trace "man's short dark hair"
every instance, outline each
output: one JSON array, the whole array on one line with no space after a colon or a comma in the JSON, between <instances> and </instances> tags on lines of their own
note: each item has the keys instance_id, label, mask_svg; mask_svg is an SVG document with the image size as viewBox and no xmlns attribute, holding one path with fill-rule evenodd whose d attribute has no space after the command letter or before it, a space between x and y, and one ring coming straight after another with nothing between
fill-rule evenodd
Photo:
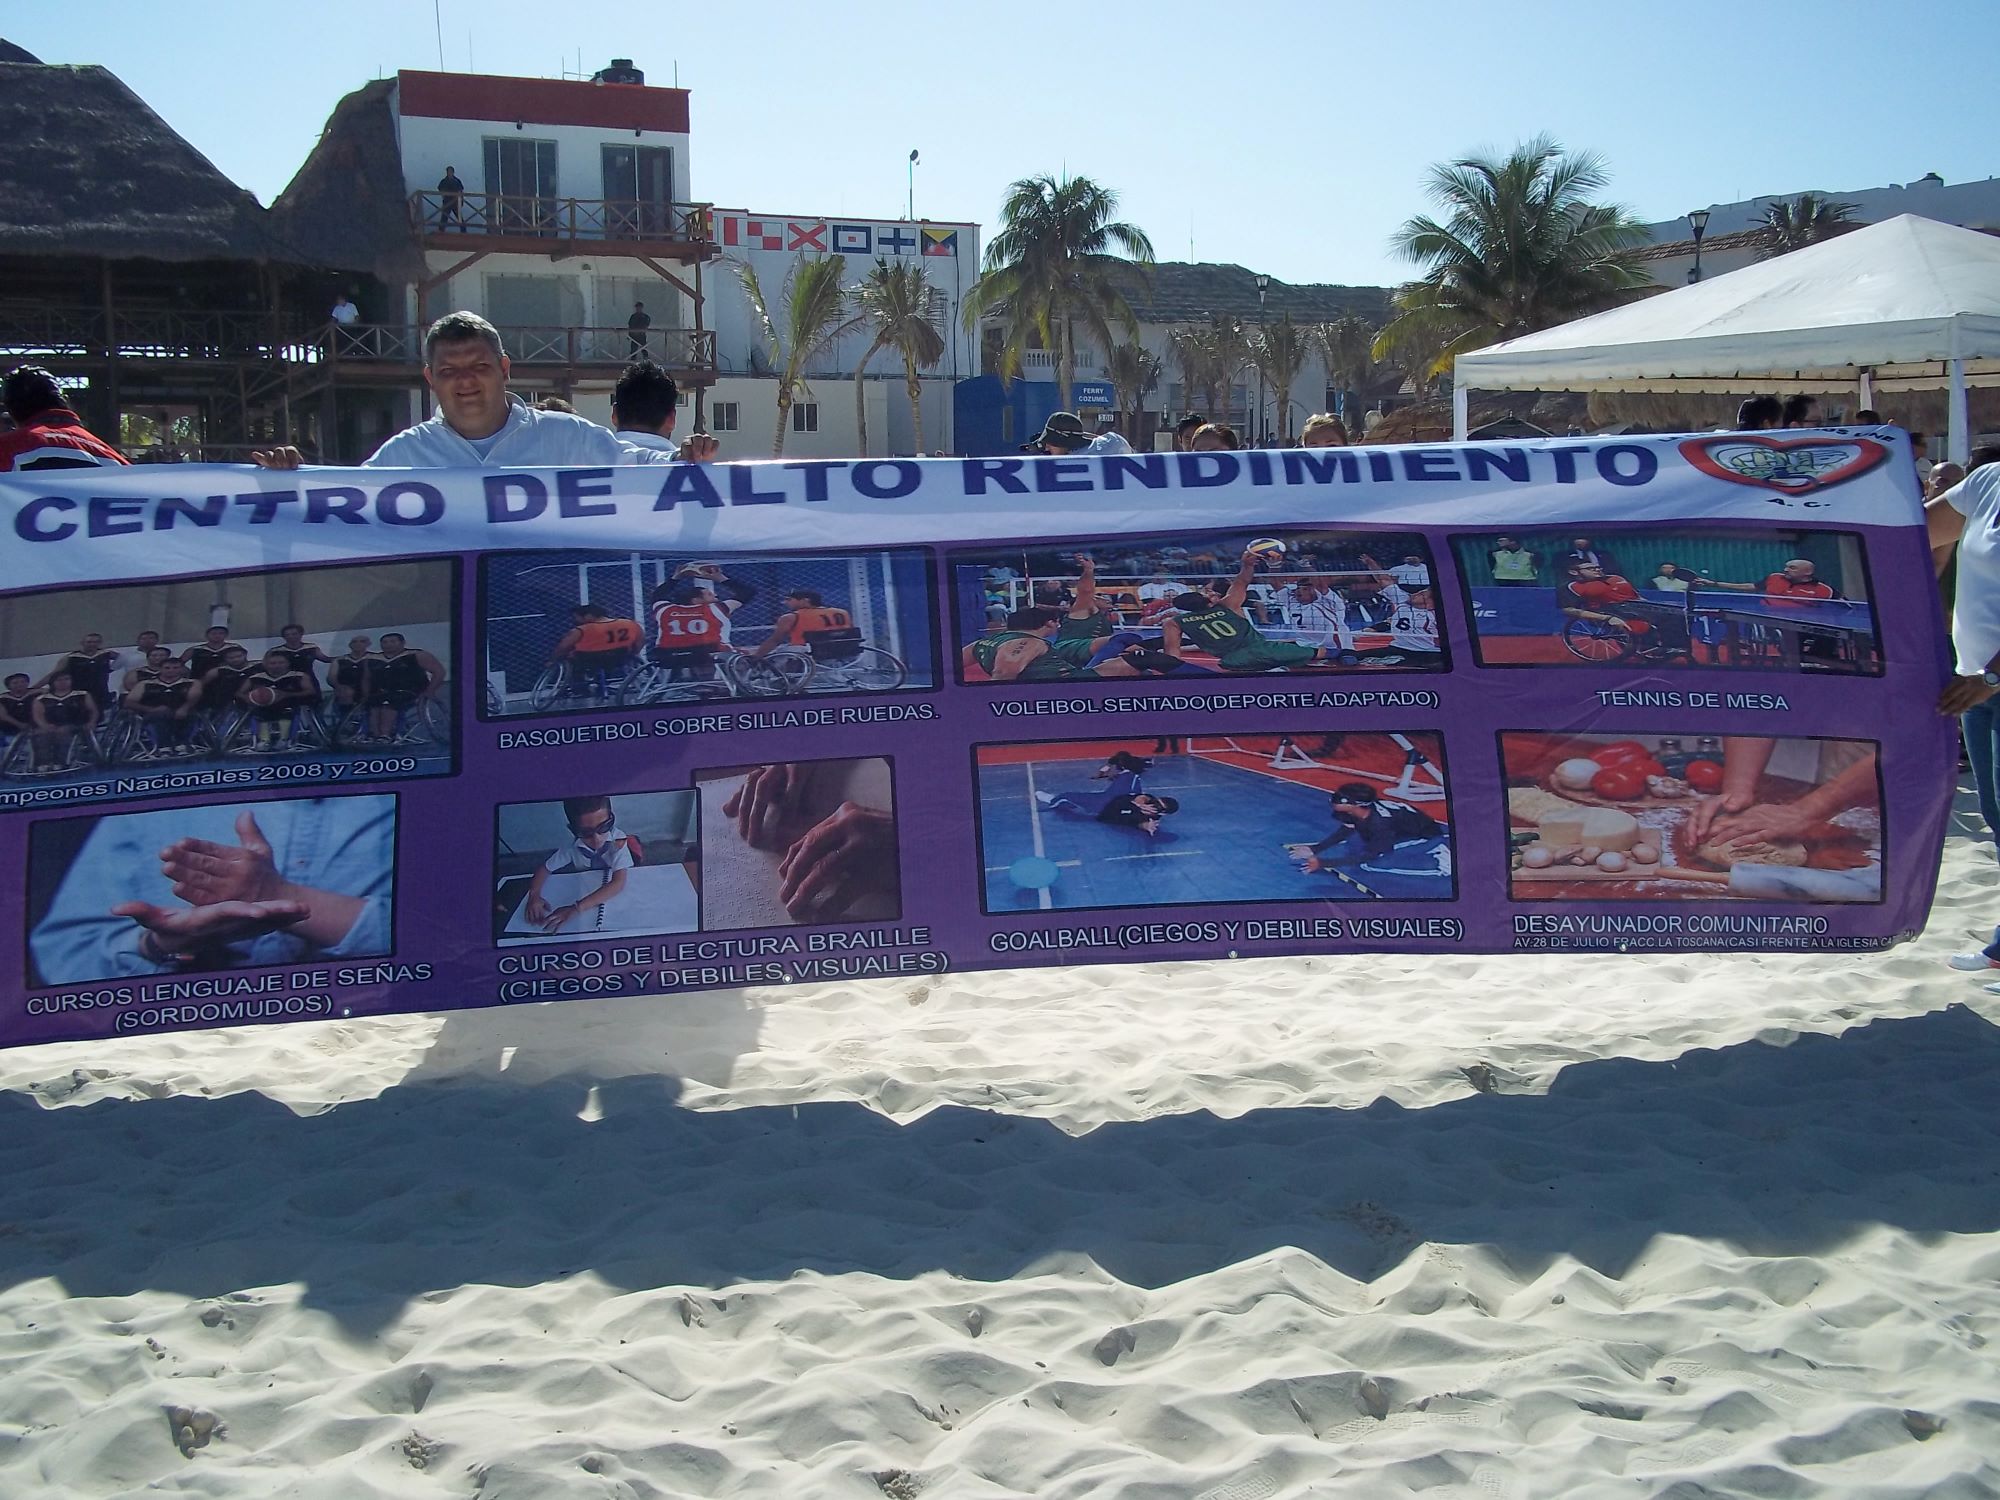
<instances>
[{"instance_id":1,"label":"man's short dark hair","mask_svg":"<svg viewBox=\"0 0 2000 1500\"><path fill-rule=\"evenodd\" d=\"M1182 416L1172 429L1177 436L1185 437L1204 424L1206 418L1196 413L1189 413Z\"/></svg>"},{"instance_id":2,"label":"man's short dark hair","mask_svg":"<svg viewBox=\"0 0 2000 1500\"><path fill-rule=\"evenodd\" d=\"M499 332L495 326L482 317L469 311L459 310L440 317L426 331L423 342L423 361L426 368L432 366L435 347L442 343L462 343L476 340L485 342L496 358L505 358L505 352Z\"/></svg>"},{"instance_id":3,"label":"man's short dark hair","mask_svg":"<svg viewBox=\"0 0 2000 1500\"><path fill-rule=\"evenodd\" d=\"M1159 804L1163 815L1178 813L1181 803L1172 796L1161 795L1154 798Z\"/></svg>"},{"instance_id":4,"label":"man's short dark hair","mask_svg":"<svg viewBox=\"0 0 2000 1500\"><path fill-rule=\"evenodd\" d=\"M609 797L600 795L565 798L562 803L566 823L572 832L578 832L578 824L582 818L597 812L613 813L615 823L615 814Z\"/></svg>"},{"instance_id":5,"label":"man's short dark hair","mask_svg":"<svg viewBox=\"0 0 2000 1500\"><path fill-rule=\"evenodd\" d=\"M1736 420L1736 430L1754 430L1781 418L1784 408L1776 396L1760 395L1747 398L1739 405Z\"/></svg>"},{"instance_id":6,"label":"man's short dark hair","mask_svg":"<svg viewBox=\"0 0 2000 1500\"><path fill-rule=\"evenodd\" d=\"M1975 448L1971 451L1966 468L1967 474L1991 464L2000 463L2000 446L1987 445Z\"/></svg>"},{"instance_id":7,"label":"man's short dark hair","mask_svg":"<svg viewBox=\"0 0 2000 1500\"><path fill-rule=\"evenodd\" d=\"M786 591L783 597L787 599L803 599L809 607L823 607L823 597L818 591L808 588L794 588Z\"/></svg>"},{"instance_id":8,"label":"man's short dark hair","mask_svg":"<svg viewBox=\"0 0 2000 1500\"><path fill-rule=\"evenodd\" d=\"M1880 412L1872 408L1862 408L1855 413L1854 420L1857 425L1874 425L1881 424L1883 420Z\"/></svg>"},{"instance_id":9,"label":"man's short dark hair","mask_svg":"<svg viewBox=\"0 0 2000 1500\"><path fill-rule=\"evenodd\" d=\"M1214 601L1205 594L1191 591L1174 596L1171 607L1184 612L1198 612L1207 610L1213 606Z\"/></svg>"},{"instance_id":10,"label":"man's short dark hair","mask_svg":"<svg viewBox=\"0 0 2000 1500\"><path fill-rule=\"evenodd\" d=\"M24 365L9 372L0 390L0 398L8 415L18 422L24 422L46 411L64 408L66 404L62 388L52 373L42 366Z\"/></svg>"},{"instance_id":11,"label":"man's short dark hair","mask_svg":"<svg viewBox=\"0 0 2000 1500\"><path fill-rule=\"evenodd\" d=\"M617 426L656 432L675 412L679 403L679 394L675 383L665 370L651 360L642 360L627 367L615 385L612 397L612 410Z\"/></svg>"},{"instance_id":12,"label":"man's short dark hair","mask_svg":"<svg viewBox=\"0 0 2000 1500\"><path fill-rule=\"evenodd\" d=\"M1808 394L1795 394L1784 401L1780 424L1787 427L1803 424L1808 415L1818 406L1818 397Z\"/></svg>"},{"instance_id":13,"label":"man's short dark hair","mask_svg":"<svg viewBox=\"0 0 2000 1500\"><path fill-rule=\"evenodd\" d=\"M1374 805L1379 799L1375 789L1365 784L1354 782L1342 784L1335 788L1330 797L1330 803L1337 804Z\"/></svg>"},{"instance_id":14,"label":"man's short dark hair","mask_svg":"<svg viewBox=\"0 0 2000 1500\"><path fill-rule=\"evenodd\" d=\"M1059 622L1062 616L1060 611L1040 606L1032 606L1013 611L1008 615L1005 624L1010 631L1024 631L1031 632Z\"/></svg>"}]
</instances>

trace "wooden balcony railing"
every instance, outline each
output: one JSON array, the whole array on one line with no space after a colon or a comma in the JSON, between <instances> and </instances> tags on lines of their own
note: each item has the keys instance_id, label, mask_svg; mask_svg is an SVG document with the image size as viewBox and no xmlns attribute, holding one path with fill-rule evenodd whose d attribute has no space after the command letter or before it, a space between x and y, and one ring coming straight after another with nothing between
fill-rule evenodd
<instances>
[{"instance_id":1,"label":"wooden balcony railing","mask_svg":"<svg viewBox=\"0 0 2000 1500\"><path fill-rule=\"evenodd\" d=\"M302 325L251 312L126 307L117 309L107 336L107 321L101 309L0 301L0 359L103 357L114 344L120 357L136 359L303 359L310 341Z\"/></svg>"},{"instance_id":2,"label":"wooden balcony railing","mask_svg":"<svg viewBox=\"0 0 2000 1500\"><path fill-rule=\"evenodd\" d=\"M713 206L705 204L567 198L473 192L446 194L431 190L410 194L409 209L413 225L424 237L472 235L593 242L648 243L706 248L714 245Z\"/></svg>"},{"instance_id":3,"label":"wooden balcony railing","mask_svg":"<svg viewBox=\"0 0 2000 1500\"><path fill-rule=\"evenodd\" d=\"M623 327L501 325L499 329L506 352L514 364L535 367L625 364L645 355L669 370L712 373L717 366L714 331L654 328L640 334ZM358 324L329 324L324 332L330 357L336 362L421 364L423 355L421 327Z\"/></svg>"}]
</instances>

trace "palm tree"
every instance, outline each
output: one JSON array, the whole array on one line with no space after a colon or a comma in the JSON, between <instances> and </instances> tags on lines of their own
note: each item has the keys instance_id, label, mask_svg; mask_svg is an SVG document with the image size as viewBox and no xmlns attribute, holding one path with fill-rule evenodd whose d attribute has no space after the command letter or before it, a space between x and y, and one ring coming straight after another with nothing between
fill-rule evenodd
<instances>
[{"instance_id":1,"label":"palm tree","mask_svg":"<svg viewBox=\"0 0 2000 1500\"><path fill-rule=\"evenodd\" d=\"M1215 316L1206 324L1173 329L1169 339L1190 400L1195 389L1202 391L1204 412L1210 421L1226 421L1235 376L1250 360L1250 343L1241 323L1232 317Z\"/></svg>"},{"instance_id":2,"label":"palm tree","mask_svg":"<svg viewBox=\"0 0 2000 1500\"><path fill-rule=\"evenodd\" d=\"M1252 342L1251 358L1277 402L1280 445L1289 443L1291 390L1307 359L1309 352L1307 333L1295 325L1287 312L1278 322L1260 329ZM1253 427L1262 427L1261 410Z\"/></svg>"},{"instance_id":3,"label":"palm tree","mask_svg":"<svg viewBox=\"0 0 2000 1500\"><path fill-rule=\"evenodd\" d=\"M860 457L869 455L863 377L866 366L878 351L891 348L903 359L912 414L916 453L921 457L924 447L918 369L935 367L945 354L945 342L931 318L934 295L920 260L890 262L879 258L868 276L852 293L858 323L872 323L876 333L856 366L854 375Z\"/></svg>"},{"instance_id":4,"label":"palm tree","mask_svg":"<svg viewBox=\"0 0 2000 1500\"><path fill-rule=\"evenodd\" d=\"M987 246L983 274L964 299L965 323L972 330L982 316L997 315L1002 321L1001 376L1012 376L1032 336L1057 354L1061 408L1070 409L1075 373L1075 325L1079 323L1108 350L1115 324L1136 336L1137 320L1116 279L1136 263L1149 266L1155 256L1149 238L1137 227L1116 219L1117 195L1086 178L1061 178L1043 175L1014 182L1001 209L1005 226Z\"/></svg>"},{"instance_id":5,"label":"palm tree","mask_svg":"<svg viewBox=\"0 0 2000 1500\"><path fill-rule=\"evenodd\" d=\"M1808 192L1793 200L1779 200L1767 203L1757 227L1761 241L1757 257L1761 260L1773 258L1834 237L1856 226L1857 204L1832 200L1818 193Z\"/></svg>"},{"instance_id":6,"label":"palm tree","mask_svg":"<svg viewBox=\"0 0 2000 1500\"><path fill-rule=\"evenodd\" d=\"M807 257L800 254L781 287L782 302L777 311L784 323L783 335L752 267L745 261L732 261L774 364L782 356L785 362L779 377L777 418L772 457L782 456L789 416L797 396L810 394L804 379L804 370L836 340L861 321L846 314L846 296L841 280L846 261L840 256Z\"/></svg>"},{"instance_id":7,"label":"palm tree","mask_svg":"<svg viewBox=\"0 0 2000 1500\"><path fill-rule=\"evenodd\" d=\"M1420 383L1449 370L1454 355L1558 324L1612 305L1649 283L1634 254L1647 240L1646 230L1622 206L1589 201L1609 180L1601 159L1590 153L1569 154L1545 134L1527 142L1503 159L1471 157L1432 168L1429 192L1445 211L1442 219L1420 216L1407 220L1393 242L1403 255L1424 269L1420 278L1398 289L1393 300L1397 313L1378 335L1373 349L1379 358L1400 350L1424 356L1425 367L1407 366Z\"/></svg>"},{"instance_id":8,"label":"palm tree","mask_svg":"<svg viewBox=\"0 0 2000 1500\"><path fill-rule=\"evenodd\" d=\"M1401 382L1402 371L1376 357L1374 350L1377 326L1361 316L1350 313L1308 329L1308 339L1326 367L1329 384L1342 394L1343 418L1354 426L1356 418L1346 410L1351 404L1357 406Z\"/></svg>"},{"instance_id":9,"label":"palm tree","mask_svg":"<svg viewBox=\"0 0 2000 1500\"><path fill-rule=\"evenodd\" d=\"M1137 440L1139 414L1143 409L1145 395L1158 388L1161 365L1160 358L1135 341L1118 343L1108 352L1106 369L1118 401L1120 419L1129 439Z\"/></svg>"}]
</instances>

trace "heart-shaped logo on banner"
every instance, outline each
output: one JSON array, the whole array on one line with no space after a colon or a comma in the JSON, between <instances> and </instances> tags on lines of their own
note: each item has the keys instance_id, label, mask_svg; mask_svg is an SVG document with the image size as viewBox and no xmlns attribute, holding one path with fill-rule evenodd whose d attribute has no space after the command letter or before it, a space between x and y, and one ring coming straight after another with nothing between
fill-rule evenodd
<instances>
[{"instance_id":1,"label":"heart-shaped logo on banner","mask_svg":"<svg viewBox=\"0 0 2000 1500\"><path fill-rule=\"evenodd\" d=\"M1771 489L1789 495L1801 495L1834 486L1874 469L1890 455L1886 445L1868 438L1817 438L1781 439L1752 434L1721 434L1683 440L1678 447L1689 463L1710 476L1736 483Z\"/></svg>"}]
</instances>

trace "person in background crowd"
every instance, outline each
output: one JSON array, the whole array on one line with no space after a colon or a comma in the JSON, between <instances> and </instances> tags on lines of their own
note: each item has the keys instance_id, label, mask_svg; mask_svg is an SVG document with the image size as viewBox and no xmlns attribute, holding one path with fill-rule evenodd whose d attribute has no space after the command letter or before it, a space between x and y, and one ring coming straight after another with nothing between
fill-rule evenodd
<instances>
[{"instance_id":1,"label":"person in background crowd","mask_svg":"<svg viewBox=\"0 0 2000 1500\"><path fill-rule=\"evenodd\" d=\"M649 331L652 321L642 301L636 301L633 310L627 321L630 355L633 360L643 360L649 357Z\"/></svg>"},{"instance_id":2,"label":"person in background crowd","mask_svg":"<svg viewBox=\"0 0 2000 1500\"><path fill-rule=\"evenodd\" d=\"M1748 398L1740 403L1734 425L1730 430L1739 431L1769 430L1778 427L1783 413L1783 406L1775 396L1761 395Z\"/></svg>"},{"instance_id":3,"label":"person in background crowd","mask_svg":"<svg viewBox=\"0 0 2000 1500\"><path fill-rule=\"evenodd\" d=\"M1091 439L1084 429L1080 418L1072 412L1059 411L1051 414L1041 432L1021 446L1021 451L1052 456L1066 456L1084 451L1089 447Z\"/></svg>"},{"instance_id":4,"label":"person in background crowd","mask_svg":"<svg viewBox=\"0 0 2000 1500\"><path fill-rule=\"evenodd\" d=\"M1489 555L1494 582L1502 586L1534 586L1537 582L1539 554L1533 550L1523 546L1511 534L1497 537Z\"/></svg>"},{"instance_id":5,"label":"person in background crowd","mask_svg":"<svg viewBox=\"0 0 2000 1500\"><path fill-rule=\"evenodd\" d=\"M552 395L545 395L535 401L535 409L539 411L576 414L576 407L566 399Z\"/></svg>"},{"instance_id":6,"label":"person in background crowd","mask_svg":"<svg viewBox=\"0 0 2000 1500\"><path fill-rule=\"evenodd\" d=\"M1962 717L1961 728L1983 819L2000 838L2000 787L1996 787L1996 767L2000 765L2000 707L1993 699L2000 690L2000 494L2000 447L1975 450L1966 477L1928 502L1924 509L1934 561L1940 575L1956 553L1957 580L1951 628L1956 659L1954 676L1937 703L1940 713ZM1955 954L1948 961L1952 968L1976 972L2000 967L2000 928L1994 929L1993 940L1980 951Z\"/></svg>"},{"instance_id":7,"label":"person in background crowd","mask_svg":"<svg viewBox=\"0 0 2000 1500\"><path fill-rule=\"evenodd\" d=\"M1925 501L1936 498L1964 478L1967 471L1956 463L1945 461L1933 465L1927 479L1922 483Z\"/></svg>"},{"instance_id":8,"label":"person in background crowd","mask_svg":"<svg viewBox=\"0 0 2000 1500\"><path fill-rule=\"evenodd\" d=\"M343 290L328 314L331 321L343 328L350 327L358 321L360 315L358 307L353 303L347 293Z\"/></svg>"},{"instance_id":9,"label":"person in background crowd","mask_svg":"<svg viewBox=\"0 0 2000 1500\"><path fill-rule=\"evenodd\" d=\"M677 445L672 441L680 393L667 371L645 358L627 367L613 390L612 411L614 435L627 451L624 464L656 464L676 461L705 462L714 459L719 450L719 440L705 433L696 432Z\"/></svg>"},{"instance_id":10,"label":"person in background crowd","mask_svg":"<svg viewBox=\"0 0 2000 1500\"><path fill-rule=\"evenodd\" d=\"M1322 413L1310 416L1302 427L1298 445L1303 448L1314 448L1350 445L1350 438L1344 424L1338 417L1330 414Z\"/></svg>"},{"instance_id":11,"label":"person in background crowd","mask_svg":"<svg viewBox=\"0 0 2000 1500\"><path fill-rule=\"evenodd\" d=\"M1605 549L1596 547L1591 537L1580 535L1572 538L1572 548L1557 559L1558 572L1568 573L1573 565L1581 563L1599 568L1605 575L1622 575L1624 571L1614 554Z\"/></svg>"},{"instance_id":12,"label":"person in background crowd","mask_svg":"<svg viewBox=\"0 0 2000 1500\"><path fill-rule=\"evenodd\" d=\"M1863 408L1856 412L1853 420L1855 425L1880 425L1884 422L1881 414L1873 408Z\"/></svg>"},{"instance_id":13,"label":"person in background crowd","mask_svg":"<svg viewBox=\"0 0 2000 1500\"><path fill-rule=\"evenodd\" d=\"M1909 435L1912 458L1916 468L1920 484L1927 484L1933 465L1928 453L1927 435L1921 432L1913 431Z\"/></svg>"},{"instance_id":14,"label":"person in background crowd","mask_svg":"<svg viewBox=\"0 0 2000 1500\"><path fill-rule=\"evenodd\" d=\"M455 167L448 165L437 186L441 199L439 222L440 231L448 224L463 228L462 219L464 184L456 175Z\"/></svg>"},{"instance_id":15,"label":"person in background crowd","mask_svg":"<svg viewBox=\"0 0 2000 1500\"><path fill-rule=\"evenodd\" d=\"M1113 418L1108 413L1099 416L1099 430L1084 450L1088 455L1099 456L1121 454L1130 454L1134 451L1130 443L1112 426Z\"/></svg>"},{"instance_id":16,"label":"person in background crowd","mask_svg":"<svg viewBox=\"0 0 2000 1500\"><path fill-rule=\"evenodd\" d=\"M437 401L437 415L388 439L363 466L423 468L534 467L608 467L627 462L627 448L609 431L575 414L535 410L507 390L511 366L496 328L477 314L461 311L439 318L425 333L423 375ZM260 467L285 470L298 469L304 460L297 448L287 446L253 452L252 459Z\"/></svg>"},{"instance_id":17,"label":"person in background crowd","mask_svg":"<svg viewBox=\"0 0 2000 1500\"><path fill-rule=\"evenodd\" d=\"M0 386L0 403L15 425L13 430L0 436L0 473L128 465L129 461L117 450L88 431L77 414L66 406L61 386L46 368L25 364L10 372Z\"/></svg>"},{"instance_id":18,"label":"person in background crowd","mask_svg":"<svg viewBox=\"0 0 2000 1500\"><path fill-rule=\"evenodd\" d=\"M1702 573L1670 561L1662 561L1651 581L1651 587L1658 591L1686 593L1708 581Z\"/></svg>"},{"instance_id":19,"label":"person in background crowd","mask_svg":"<svg viewBox=\"0 0 2000 1500\"><path fill-rule=\"evenodd\" d=\"M1197 414L1187 413L1177 422L1173 430L1173 451L1188 451L1194 434L1204 423L1204 419Z\"/></svg>"},{"instance_id":20,"label":"person in background crowd","mask_svg":"<svg viewBox=\"0 0 2000 1500\"><path fill-rule=\"evenodd\" d=\"M1188 451L1236 451L1243 447L1242 441L1232 427L1225 423L1210 422L1202 425L1189 438Z\"/></svg>"},{"instance_id":21,"label":"person in background crowd","mask_svg":"<svg viewBox=\"0 0 2000 1500\"><path fill-rule=\"evenodd\" d=\"M1816 427L1821 423L1818 398L1808 394L1797 394L1785 399L1780 419L1776 425L1782 428L1797 428Z\"/></svg>"}]
</instances>

